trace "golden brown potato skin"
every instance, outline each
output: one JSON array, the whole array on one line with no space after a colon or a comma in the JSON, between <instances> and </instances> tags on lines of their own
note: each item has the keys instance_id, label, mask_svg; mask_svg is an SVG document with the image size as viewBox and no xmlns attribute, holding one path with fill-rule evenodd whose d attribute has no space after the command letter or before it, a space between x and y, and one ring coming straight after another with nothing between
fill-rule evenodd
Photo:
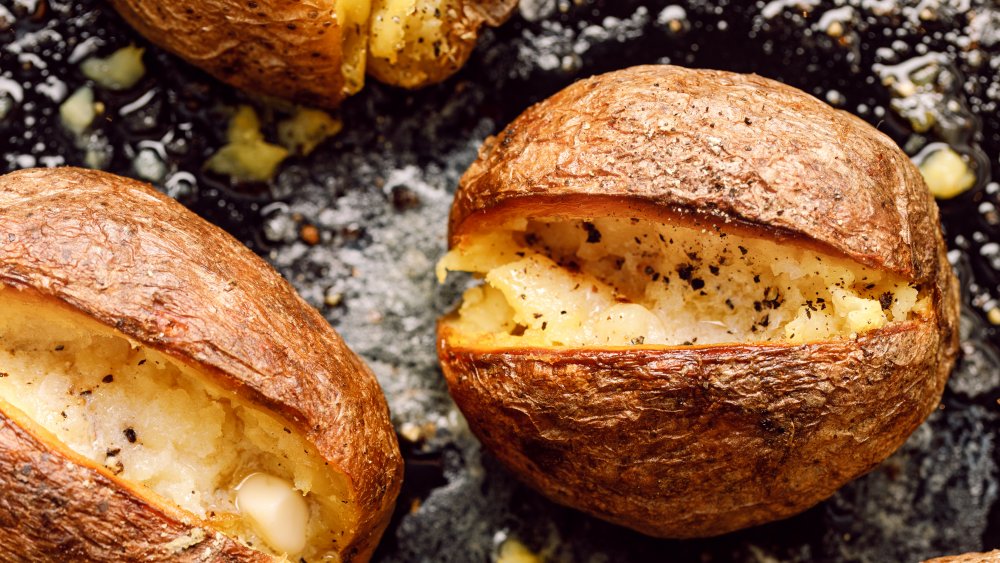
<instances>
[{"instance_id":1,"label":"golden brown potato skin","mask_svg":"<svg viewBox=\"0 0 1000 563\"><path fill-rule=\"evenodd\" d=\"M938 403L957 352L958 284L946 259L937 210L916 168L890 140L863 122L790 87L755 76L648 65L582 80L525 112L485 146L461 181L450 220L450 246L460 245L463 236L517 217L634 217L647 220L682 221L809 246L903 276L932 296L932 310L925 316L849 339L805 344L741 344L693 347L567 348L494 349L450 346L447 325L439 325L439 353L450 390L477 435L516 475L556 501L651 535L666 537L711 536L796 514L831 495L839 486L868 471L897 449Z\"/></svg>"},{"instance_id":2,"label":"golden brown potato skin","mask_svg":"<svg viewBox=\"0 0 1000 563\"><path fill-rule=\"evenodd\" d=\"M289 420L333 467L347 476L360 522L345 539L342 555L345 561L364 561L370 556L390 516L401 483L402 461L384 397L373 375L314 308L305 303L273 269L233 238L145 184L101 172L66 168L19 171L0 177L0 283L39 294L81 312L137 340L215 376L218 384ZM104 469L85 463L63 463L58 458L66 456L48 440L31 442L24 432L5 424L2 439L5 451L14 452L25 443L21 458L36 460L49 455L56 474L46 474L52 485L39 480L42 474L5 471L0 476L0 486L45 498L26 498L0 504L0 543L23 542L44 532L25 510L45 502L65 505L66 526L77 525L76 537L103 538L126 525L116 519L77 518L77 513L111 495L124 511L147 510L141 500ZM192 529L205 524L179 518L165 513L134 524L149 532ZM261 555L211 537L216 544L197 545L215 558L256 561ZM87 492L72 484L86 472L101 473L113 492Z\"/></svg>"},{"instance_id":3,"label":"golden brown potato skin","mask_svg":"<svg viewBox=\"0 0 1000 563\"><path fill-rule=\"evenodd\" d=\"M343 29L335 23L334 0L220 0L202 1L180 0L110 0L111 4L127 22L149 40L223 81L239 88L316 106L334 107L348 95L341 72L342 58L341 46Z\"/></svg>"},{"instance_id":4,"label":"golden brown potato skin","mask_svg":"<svg viewBox=\"0 0 1000 563\"><path fill-rule=\"evenodd\" d=\"M959 555L945 556L928 560L923 563L996 563L1000 562L1000 550L994 550L994 551L982 553L968 553Z\"/></svg>"}]
</instances>

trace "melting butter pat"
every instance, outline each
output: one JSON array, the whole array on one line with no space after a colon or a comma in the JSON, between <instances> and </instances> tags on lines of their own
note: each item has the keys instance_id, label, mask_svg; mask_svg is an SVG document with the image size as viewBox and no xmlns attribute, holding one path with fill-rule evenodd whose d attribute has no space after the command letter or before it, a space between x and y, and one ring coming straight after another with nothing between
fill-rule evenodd
<instances>
[{"instance_id":1,"label":"melting butter pat","mask_svg":"<svg viewBox=\"0 0 1000 563\"><path fill-rule=\"evenodd\" d=\"M306 532L309 515L309 509L303 496L293 489L290 483L280 478L264 473L254 473L245 478L237 488L237 507L241 515L266 544L275 552L293 556L306 548Z\"/></svg>"}]
</instances>

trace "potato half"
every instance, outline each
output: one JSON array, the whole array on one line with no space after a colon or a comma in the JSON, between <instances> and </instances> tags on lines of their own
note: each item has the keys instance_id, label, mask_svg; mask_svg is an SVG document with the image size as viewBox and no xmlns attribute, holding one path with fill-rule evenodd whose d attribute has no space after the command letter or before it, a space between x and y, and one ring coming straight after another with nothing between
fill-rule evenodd
<instances>
[{"instance_id":1,"label":"potato half","mask_svg":"<svg viewBox=\"0 0 1000 563\"><path fill-rule=\"evenodd\" d=\"M146 38L227 83L246 90L315 106L334 107L348 96L362 89L367 64L376 79L411 89L446 79L465 62L475 45L480 25L500 25L513 11L517 0L257 0L252 2L229 0L110 0L122 17Z\"/></svg>"},{"instance_id":2,"label":"potato half","mask_svg":"<svg viewBox=\"0 0 1000 563\"><path fill-rule=\"evenodd\" d=\"M653 536L684 538L715 535L792 515L819 502L890 455L937 405L957 350L957 282L946 259L937 210L916 168L890 140L854 116L835 110L796 89L757 76L646 65L581 81L526 111L484 147L461 181L450 219L450 251L438 266L442 277L450 270L474 272L485 282L467 291L460 307L439 323L439 355L452 394L481 441L520 478L556 501Z\"/></svg>"},{"instance_id":3,"label":"potato half","mask_svg":"<svg viewBox=\"0 0 1000 563\"><path fill-rule=\"evenodd\" d=\"M262 561L283 555L294 561L367 561L389 519L401 483L402 463L385 400L372 373L347 347L325 320L261 259L220 230L142 183L100 172L65 168L16 172L0 177L0 480L6 493L0 507L0 539L6 551L44 559L53 557L99 561L144 560L197 560Z\"/></svg>"}]
</instances>

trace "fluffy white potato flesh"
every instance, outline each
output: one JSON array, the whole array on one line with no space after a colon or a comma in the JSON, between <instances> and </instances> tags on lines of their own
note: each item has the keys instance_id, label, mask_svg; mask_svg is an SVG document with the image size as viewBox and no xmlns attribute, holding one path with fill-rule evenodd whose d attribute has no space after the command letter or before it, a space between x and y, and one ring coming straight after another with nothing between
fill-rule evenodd
<instances>
[{"instance_id":1,"label":"fluffy white potato flesh","mask_svg":"<svg viewBox=\"0 0 1000 563\"><path fill-rule=\"evenodd\" d=\"M353 519L344 477L331 471L315 449L279 418L218 387L197 370L163 354L143 346L77 312L10 288L0 290L0 409L18 409L73 450L127 482L142 486L258 550L296 560L336 560L336 543Z\"/></svg>"},{"instance_id":2,"label":"fluffy white potato flesh","mask_svg":"<svg viewBox=\"0 0 1000 563\"><path fill-rule=\"evenodd\" d=\"M438 277L443 281L448 271L473 272L485 282L466 291L460 309L445 321L455 345L560 347L662 345L678 346L757 342L800 343L850 337L916 316L929 307L929 299L900 277L797 246L727 233L723 230L618 218L522 221L494 231L470 235L438 263Z\"/></svg>"}]
</instances>

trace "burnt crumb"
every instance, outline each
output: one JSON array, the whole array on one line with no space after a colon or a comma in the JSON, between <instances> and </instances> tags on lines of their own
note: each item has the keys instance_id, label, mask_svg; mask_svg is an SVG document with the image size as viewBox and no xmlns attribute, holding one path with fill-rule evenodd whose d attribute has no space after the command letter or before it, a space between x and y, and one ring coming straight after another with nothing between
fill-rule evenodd
<instances>
[{"instance_id":1,"label":"burnt crumb","mask_svg":"<svg viewBox=\"0 0 1000 563\"><path fill-rule=\"evenodd\" d=\"M760 276L758 275L754 275L753 278L754 283L760 283Z\"/></svg>"},{"instance_id":2,"label":"burnt crumb","mask_svg":"<svg viewBox=\"0 0 1000 563\"><path fill-rule=\"evenodd\" d=\"M106 451L106 457L114 457L118 455L121 451L121 449L119 448L108 448Z\"/></svg>"},{"instance_id":3,"label":"burnt crumb","mask_svg":"<svg viewBox=\"0 0 1000 563\"><path fill-rule=\"evenodd\" d=\"M587 233L586 243L596 243L600 242L602 236L600 232L593 223L589 222L583 222L582 225L584 229Z\"/></svg>"},{"instance_id":4,"label":"burnt crumb","mask_svg":"<svg viewBox=\"0 0 1000 563\"><path fill-rule=\"evenodd\" d=\"M709 265L709 270L712 275L719 275L720 270L718 266L714 265Z\"/></svg>"},{"instance_id":5,"label":"burnt crumb","mask_svg":"<svg viewBox=\"0 0 1000 563\"><path fill-rule=\"evenodd\" d=\"M137 437L135 430L132 427L128 427L122 432L129 443L136 443Z\"/></svg>"},{"instance_id":6,"label":"burnt crumb","mask_svg":"<svg viewBox=\"0 0 1000 563\"><path fill-rule=\"evenodd\" d=\"M699 290L703 288L705 286L705 282L701 279L699 278L695 278L690 281L690 283L691 287L695 290Z\"/></svg>"},{"instance_id":7,"label":"burnt crumb","mask_svg":"<svg viewBox=\"0 0 1000 563\"><path fill-rule=\"evenodd\" d=\"M92 390L84 390L79 393L79 396L83 397L88 396L89 396L92 394Z\"/></svg>"},{"instance_id":8,"label":"burnt crumb","mask_svg":"<svg viewBox=\"0 0 1000 563\"><path fill-rule=\"evenodd\" d=\"M685 264L677 267L677 271L678 275L682 280L687 281L691 280L694 268L691 264Z\"/></svg>"},{"instance_id":9,"label":"burnt crumb","mask_svg":"<svg viewBox=\"0 0 1000 563\"><path fill-rule=\"evenodd\" d=\"M893 302L893 297L891 292L885 292L879 297L879 301L880 305L883 310L888 310L892 306Z\"/></svg>"},{"instance_id":10,"label":"burnt crumb","mask_svg":"<svg viewBox=\"0 0 1000 563\"><path fill-rule=\"evenodd\" d=\"M748 250L744 247L740 245L737 247L741 254L745 256L748 252Z\"/></svg>"},{"instance_id":11,"label":"burnt crumb","mask_svg":"<svg viewBox=\"0 0 1000 563\"><path fill-rule=\"evenodd\" d=\"M691 251L693 252L687 252L686 254L689 259L696 262L700 260L699 255L695 252Z\"/></svg>"},{"instance_id":12,"label":"burnt crumb","mask_svg":"<svg viewBox=\"0 0 1000 563\"><path fill-rule=\"evenodd\" d=\"M114 376L111 374L107 374L102 378L102 382L106 384L112 383L114 380Z\"/></svg>"},{"instance_id":13,"label":"burnt crumb","mask_svg":"<svg viewBox=\"0 0 1000 563\"><path fill-rule=\"evenodd\" d=\"M526 325L516 324L514 328L511 330L510 334L513 336L523 336L527 328Z\"/></svg>"},{"instance_id":14,"label":"burnt crumb","mask_svg":"<svg viewBox=\"0 0 1000 563\"><path fill-rule=\"evenodd\" d=\"M749 117L745 117L744 120L744 124L748 126L752 125L752 121Z\"/></svg>"}]
</instances>

